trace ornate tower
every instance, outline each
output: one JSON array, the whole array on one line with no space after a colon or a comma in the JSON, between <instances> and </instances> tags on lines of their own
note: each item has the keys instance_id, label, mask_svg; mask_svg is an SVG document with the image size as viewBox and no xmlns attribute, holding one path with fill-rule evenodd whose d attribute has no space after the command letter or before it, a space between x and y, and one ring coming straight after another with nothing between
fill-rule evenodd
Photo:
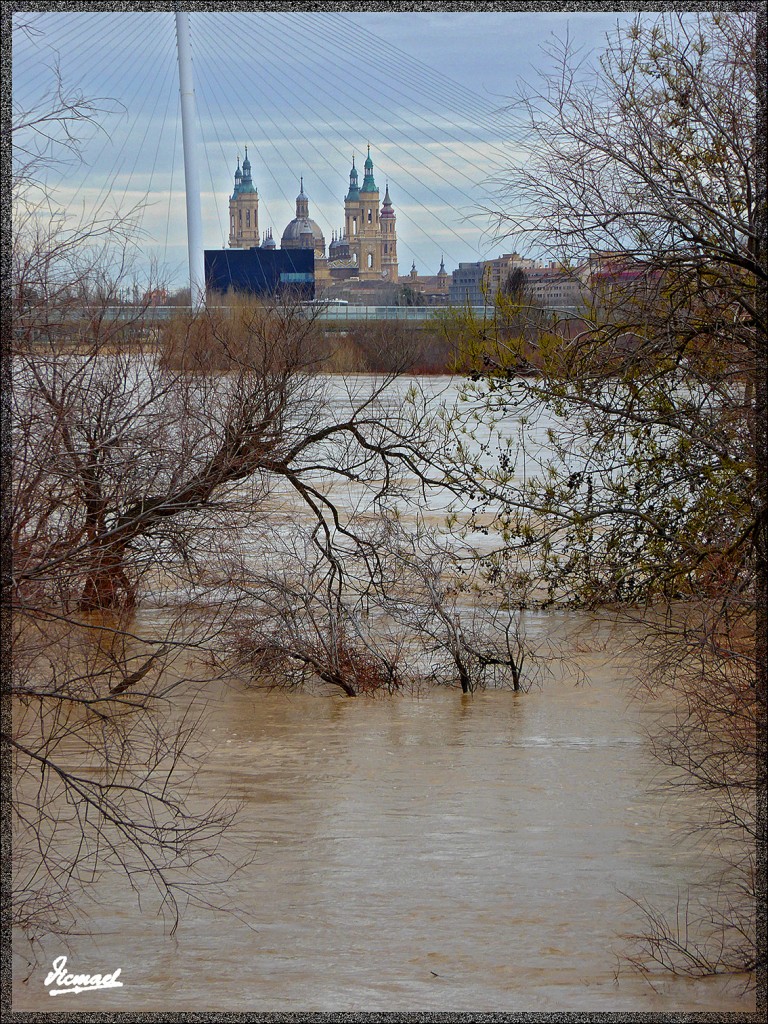
<instances>
[{"instance_id":1,"label":"ornate tower","mask_svg":"<svg viewBox=\"0 0 768 1024\"><path fill-rule=\"evenodd\" d=\"M358 257L359 275L362 280L382 280L382 251L379 215L379 191L373 178L373 162L370 155L370 145L368 145L368 152L364 167L364 176L360 191L360 204L362 216L362 222L359 234L359 253Z\"/></svg>"},{"instance_id":2,"label":"ornate tower","mask_svg":"<svg viewBox=\"0 0 768 1024\"><path fill-rule=\"evenodd\" d=\"M239 158L234 178L234 190L229 202L230 231L229 238L229 247L240 248L258 247L260 240L258 225L258 193L252 182L251 166L245 146L245 156L241 172Z\"/></svg>"},{"instance_id":3,"label":"ornate tower","mask_svg":"<svg viewBox=\"0 0 768 1024\"><path fill-rule=\"evenodd\" d=\"M379 212L379 193L373 177L373 162L370 156L370 145L364 167L365 172L362 185L358 186L358 175L353 158L353 165L350 174L350 186L345 201L345 229L351 255L356 259L360 280L382 280L382 239Z\"/></svg>"},{"instance_id":4,"label":"ornate tower","mask_svg":"<svg viewBox=\"0 0 768 1024\"><path fill-rule=\"evenodd\" d=\"M382 277L396 284L398 280L397 240L396 231L396 218L389 194L387 182L380 217L381 251L381 259Z\"/></svg>"},{"instance_id":5,"label":"ornate tower","mask_svg":"<svg viewBox=\"0 0 768 1024\"><path fill-rule=\"evenodd\" d=\"M358 240L362 218L362 209L360 201L360 192L358 180L358 173L355 166L355 159L353 154L352 165L349 177L349 189L345 199L345 235L349 249L349 255L356 260L359 267L360 263Z\"/></svg>"}]
</instances>

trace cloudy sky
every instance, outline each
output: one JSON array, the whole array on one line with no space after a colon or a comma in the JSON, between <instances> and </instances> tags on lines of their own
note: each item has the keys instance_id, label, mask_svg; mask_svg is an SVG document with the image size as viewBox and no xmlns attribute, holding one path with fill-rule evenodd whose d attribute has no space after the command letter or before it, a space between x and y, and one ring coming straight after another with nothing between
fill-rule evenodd
<instances>
[{"instance_id":1,"label":"cloudy sky","mask_svg":"<svg viewBox=\"0 0 768 1024\"><path fill-rule=\"evenodd\" d=\"M511 104L520 87L553 65L547 47L566 36L587 55L599 51L608 32L631 19L630 13L481 11L468 8L455 12L252 11L233 3L233 12L193 12L190 17L201 156L201 197L206 248L226 245L228 199L238 158L247 146L260 199L259 227L279 237L293 214L302 175L311 213L329 241L343 223L343 205L353 153L361 169L369 142L381 197L388 182L396 214L401 275L415 262L420 273L436 273L442 255L449 271L459 263L508 252L512 243L496 238L484 210L494 206L494 192L506 166L525 157L528 139ZM20 151L35 154L36 176L54 190L54 209L71 220L98 209L103 215L141 205L141 260L155 259L168 283L182 285L186 276L185 207L174 14L146 8L119 12L55 11L14 16L13 100L17 116L47 109L57 72L67 95L79 94L99 107L95 125L79 127L80 153L76 161L38 130L19 133Z\"/></svg>"}]
</instances>

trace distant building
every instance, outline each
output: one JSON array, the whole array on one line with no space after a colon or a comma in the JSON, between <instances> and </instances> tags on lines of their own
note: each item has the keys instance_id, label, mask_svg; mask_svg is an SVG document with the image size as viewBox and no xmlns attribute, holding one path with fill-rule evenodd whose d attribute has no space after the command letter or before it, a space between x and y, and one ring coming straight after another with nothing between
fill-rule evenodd
<instances>
[{"instance_id":1,"label":"distant building","mask_svg":"<svg viewBox=\"0 0 768 1024\"><path fill-rule=\"evenodd\" d=\"M237 291L263 296L290 296L302 301L310 301L315 297L314 276L314 258L312 249L297 249L252 248L238 249L205 250L204 257L206 288L211 291L222 293Z\"/></svg>"},{"instance_id":2,"label":"distant building","mask_svg":"<svg viewBox=\"0 0 768 1024\"><path fill-rule=\"evenodd\" d=\"M411 289L420 300L420 304L429 305L446 305L449 300L449 294L450 278L445 268L443 256L436 275L419 275L414 260L409 275L399 277L399 284L402 289Z\"/></svg>"},{"instance_id":3,"label":"distant building","mask_svg":"<svg viewBox=\"0 0 768 1024\"><path fill-rule=\"evenodd\" d=\"M458 268L453 273L449 291L451 305L464 305L481 306L494 303L499 292L503 290L511 274L516 270L521 270L527 273L538 265L535 261L523 258L518 253L511 253L489 260L472 263L460 263Z\"/></svg>"},{"instance_id":4,"label":"distant building","mask_svg":"<svg viewBox=\"0 0 768 1024\"><path fill-rule=\"evenodd\" d=\"M604 252L597 251L590 254L584 269L585 282L595 316L605 316L615 322L617 318L631 324L642 318L642 311L648 304L655 305L659 291L664 285L664 276L660 270L626 253ZM639 337L629 332L625 337L625 346L639 343Z\"/></svg>"},{"instance_id":5,"label":"distant building","mask_svg":"<svg viewBox=\"0 0 768 1024\"><path fill-rule=\"evenodd\" d=\"M449 301L452 306L481 306L493 301L493 297L488 294L488 274L485 261L459 263L458 269L453 271L451 282L449 286Z\"/></svg>"},{"instance_id":6,"label":"distant building","mask_svg":"<svg viewBox=\"0 0 768 1024\"><path fill-rule=\"evenodd\" d=\"M344 202L344 230L334 236L326 254L326 241L321 230L309 213L309 197L305 194L302 176L294 219L286 226L281 238L280 251L308 251L314 255L314 282L320 290L336 282L357 281L362 283L385 282L398 284L398 270L396 217L387 185L381 206L369 145L364 167L364 177L361 185L353 156L348 189ZM234 189L229 201L229 248L234 249L275 249L275 244L271 230L260 240L258 217L259 194L253 183L251 167L246 146L242 170L238 161L234 177Z\"/></svg>"},{"instance_id":7,"label":"distant building","mask_svg":"<svg viewBox=\"0 0 768 1024\"><path fill-rule=\"evenodd\" d=\"M628 254L602 251L596 251L591 253L583 270L585 277L594 296L598 297L608 293L637 293L644 288L654 287L659 278L658 272L648 267L648 265Z\"/></svg>"},{"instance_id":8,"label":"distant building","mask_svg":"<svg viewBox=\"0 0 768 1024\"><path fill-rule=\"evenodd\" d=\"M259 245L258 209L259 199L257 190L252 182L251 166L246 145L242 171L239 160L234 177L234 190L229 202L229 219L230 223L229 246L235 248L248 248Z\"/></svg>"},{"instance_id":9,"label":"distant building","mask_svg":"<svg viewBox=\"0 0 768 1024\"><path fill-rule=\"evenodd\" d=\"M296 199L296 214L293 220L286 226L281 239L281 250L313 250L316 261L325 259L325 239L317 223L309 217L309 201L304 192L303 181L303 176L300 180L300 192Z\"/></svg>"},{"instance_id":10,"label":"distant building","mask_svg":"<svg viewBox=\"0 0 768 1024\"><path fill-rule=\"evenodd\" d=\"M461 263L453 273L449 292L451 304L480 306L493 304L499 294L505 290L516 271L524 273L524 287L531 304L548 308L575 309L583 305L587 289L584 268L571 269L552 262L547 266L523 257L516 253L510 253L490 260L473 263Z\"/></svg>"},{"instance_id":11,"label":"distant building","mask_svg":"<svg viewBox=\"0 0 768 1024\"><path fill-rule=\"evenodd\" d=\"M145 292L141 300L143 304L151 306L166 306L170 298L168 291L164 288L156 288L149 291Z\"/></svg>"},{"instance_id":12,"label":"distant building","mask_svg":"<svg viewBox=\"0 0 768 1024\"><path fill-rule=\"evenodd\" d=\"M518 253L510 253L484 262L486 283L490 300L494 300L499 291L503 290L510 276L517 270L521 270L527 274L539 265L535 261L521 257Z\"/></svg>"},{"instance_id":13,"label":"distant building","mask_svg":"<svg viewBox=\"0 0 768 1024\"><path fill-rule=\"evenodd\" d=\"M526 271L526 288L532 301L536 305L548 308L557 308L577 309L583 307L587 294L587 288L582 268L567 268L553 262L547 267L538 266Z\"/></svg>"}]
</instances>

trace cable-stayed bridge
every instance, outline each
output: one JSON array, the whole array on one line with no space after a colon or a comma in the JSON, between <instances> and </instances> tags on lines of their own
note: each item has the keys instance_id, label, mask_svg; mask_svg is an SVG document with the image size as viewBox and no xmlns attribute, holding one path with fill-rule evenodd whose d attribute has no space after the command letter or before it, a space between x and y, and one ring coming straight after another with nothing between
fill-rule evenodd
<instances>
[{"instance_id":1,"label":"cable-stayed bridge","mask_svg":"<svg viewBox=\"0 0 768 1024\"><path fill-rule=\"evenodd\" d=\"M498 178L526 145L525 136L501 110L503 98L452 80L449 70L437 70L409 54L364 16L349 12L196 12L189 15L201 162L200 191L205 248L227 247L227 201L237 157L248 144L265 224L279 234L293 215L293 202L301 175L312 202L312 213L329 239L341 226L341 200L352 154L362 155L370 142L379 174L388 182L398 216L398 243L402 268L416 262L421 273L434 273L444 253L448 266L488 257L487 209L492 207ZM75 126L78 144L67 147L66 131L57 123L27 139L21 153L63 221L78 224L119 216L136 231L128 243L139 276L150 260L153 275L182 285L186 253L178 71L174 19L170 13L154 11L118 13L49 11L16 16L14 38L14 102L20 114L58 96L83 98L90 113Z\"/></svg>"}]
</instances>

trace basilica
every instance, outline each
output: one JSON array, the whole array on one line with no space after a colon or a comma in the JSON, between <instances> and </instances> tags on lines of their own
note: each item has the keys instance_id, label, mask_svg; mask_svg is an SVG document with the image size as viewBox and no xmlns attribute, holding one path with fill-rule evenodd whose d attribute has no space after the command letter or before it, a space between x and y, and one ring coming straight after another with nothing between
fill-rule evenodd
<instances>
[{"instance_id":1,"label":"basilica","mask_svg":"<svg viewBox=\"0 0 768 1024\"><path fill-rule=\"evenodd\" d=\"M370 146L364 165L364 177L360 185L354 158L349 176L349 188L344 201L344 230L333 236L326 253L326 241L319 226L309 215L309 201L301 180L294 219L287 225L281 237L280 249L314 250L315 285L321 290L337 282L398 283L396 218L387 185L382 203L374 178ZM234 177L234 190L229 201L229 247L239 249L276 249L276 243L270 230L260 237L258 219L258 191L254 185L246 147L241 170L239 158Z\"/></svg>"}]
</instances>

